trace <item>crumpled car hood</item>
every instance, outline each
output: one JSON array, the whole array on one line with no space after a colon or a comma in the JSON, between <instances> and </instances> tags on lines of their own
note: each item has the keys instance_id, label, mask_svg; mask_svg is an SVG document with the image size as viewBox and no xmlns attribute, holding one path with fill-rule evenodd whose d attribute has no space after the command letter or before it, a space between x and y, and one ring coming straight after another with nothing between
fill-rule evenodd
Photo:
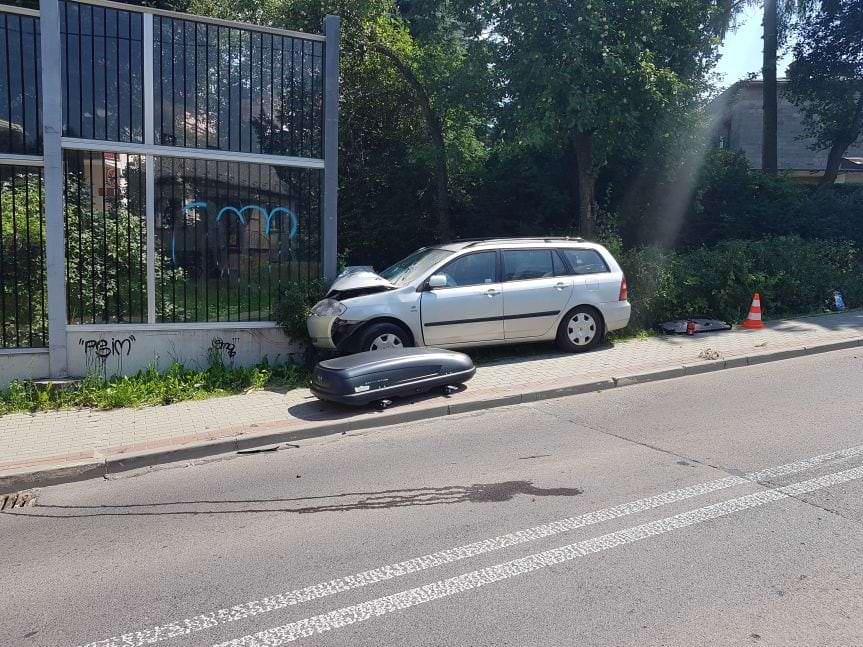
<instances>
[{"instance_id":1,"label":"crumpled car hood","mask_svg":"<svg viewBox=\"0 0 863 647\"><path fill-rule=\"evenodd\" d=\"M328 298L344 299L373 293L395 289L397 287L372 270L370 266L350 266L338 275L327 293Z\"/></svg>"}]
</instances>

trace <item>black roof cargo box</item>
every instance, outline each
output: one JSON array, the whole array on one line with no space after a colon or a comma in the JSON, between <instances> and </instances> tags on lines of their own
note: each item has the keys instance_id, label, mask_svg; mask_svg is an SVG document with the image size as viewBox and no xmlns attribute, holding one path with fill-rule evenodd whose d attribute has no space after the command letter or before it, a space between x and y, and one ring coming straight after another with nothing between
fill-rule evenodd
<instances>
[{"instance_id":1,"label":"black roof cargo box","mask_svg":"<svg viewBox=\"0 0 863 647\"><path fill-rule=\"evenodd\" d=\"M462 353L433 348L405 348L400 349L366 352L323 361L315 366L311 390L319 399L354 405L362 405L395 397L405 397L426 392L436 387L456 386L472 378L476 371L471 358Z\"/></svg>"}]
</instances>

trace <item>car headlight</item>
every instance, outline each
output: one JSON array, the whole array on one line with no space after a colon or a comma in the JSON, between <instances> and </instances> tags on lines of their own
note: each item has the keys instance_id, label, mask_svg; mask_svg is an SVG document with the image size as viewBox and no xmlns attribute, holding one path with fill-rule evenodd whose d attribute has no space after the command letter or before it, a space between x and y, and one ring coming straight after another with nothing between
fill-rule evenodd
<instances>
[{"instance_id":1,"label":"car headlight","mask_svg":"<svg viewBox=\"0 0 863 647\"><path fill-rule=\"evenodd\" d=\"M324 317L325 316L338 316L344 313L347 308L340 302L334 299L325 299L320 301L312 308L311 313L314 316Z\"/></svg>"}]
</instances>

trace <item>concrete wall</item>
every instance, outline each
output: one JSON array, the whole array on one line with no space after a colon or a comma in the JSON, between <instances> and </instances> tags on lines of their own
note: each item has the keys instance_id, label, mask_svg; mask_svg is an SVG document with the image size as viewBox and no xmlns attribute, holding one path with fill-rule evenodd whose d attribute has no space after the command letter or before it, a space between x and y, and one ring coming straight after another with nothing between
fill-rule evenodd
<instances>
[{"instance_id":1,"label":"concrete wall","mask_svg":"<svg viewBox=\"0 0 863 647\"><path fill-rule=\"evenodd\" d=\"M38 349L34 350L0 350L0 389L6 388L10 382L16 379L28 379L36 377L43 377L49 375L49 354L47 349Z\"/></svg>"},{"instance_id":2,"label":"concrete wall","mask_svg":"<svg viewBox=\"0 0 863 647\"><path fill-rule=\"evenodd\" d=\"M78 377L90 374L98 374L108 377L123 374L131 374L152 365L163 371L176 361L190 368L205 368L214 352L228 366L250 366L266 358L271 362L300 361L305 346L293 342L275 325L252 326L240 328L210 324L169 326L130 325L121 327L73 326L67 327L67 351L70 376ZM11 353L0 351L0 388L4 388L14 379L43 378L49 376L49 356L47 352L15 351Z\"/></svg>"}]
</instances>

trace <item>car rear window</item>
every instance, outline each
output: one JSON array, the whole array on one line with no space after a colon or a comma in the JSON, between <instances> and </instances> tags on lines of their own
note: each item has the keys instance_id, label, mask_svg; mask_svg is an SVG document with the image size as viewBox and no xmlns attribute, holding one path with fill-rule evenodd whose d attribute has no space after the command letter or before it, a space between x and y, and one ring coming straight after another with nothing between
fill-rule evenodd
<instances>
[{"instance_id":1,"label":"car rear window","mask_svg":"<svg viewBox=\"0 0 863 647\"><path fill-rule=\"evenodd\" d=\"M602 257L597 251L589 249L574 249L573 248L560 250L567 260L572 270L572 273L576 275L583 275L609 272L609 268Z\"/></svg>"}]
</instances>

